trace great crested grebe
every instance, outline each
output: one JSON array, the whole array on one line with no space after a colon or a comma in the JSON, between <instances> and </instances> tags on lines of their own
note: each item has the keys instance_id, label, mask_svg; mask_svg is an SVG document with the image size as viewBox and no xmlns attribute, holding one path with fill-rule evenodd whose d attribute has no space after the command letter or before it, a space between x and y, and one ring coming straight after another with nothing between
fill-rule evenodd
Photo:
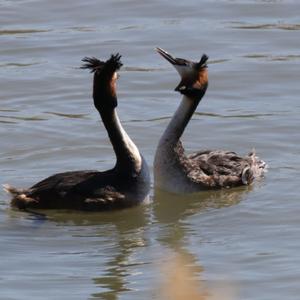
<instances>
[{"instance_id":1,"label":"great crested grebe","mask_svg":"<svg viewBox=\"0 0 300 300\"><path fill-rule=\"evenodd\" d=\"M154 174L155 184L158 188L172 192L182 193L187 192L195 192L207 189L212 189L251 184L255 178L262 177L266 164L256 156L253 152L244 157L239 156L234 152L219 150L208 150L199 152L186 156L180 139L185 129L200 101L204 95L208 86L208 72L206 63L209 58L204 54L198 63L179 58L175 58L161 48L156 48L156 51L164 58L173 65L181 77L181 81L175 89L183 95L182 101L163 134L159 142L156 152L154 163Z\"/></svg>"},{"instance_id":2,"label":"great crested grebe","mask_svg":"<svg viewBox=\"0 0 300 300\"><path fill-rule=\"evenodd\" d=\"M104 210L128 207L140 203L148 198L150 187L150 179L149 170L146 162L136 146L124 130L121 124L116 111L117 103L116 88L117 72L122 65L120 60L121 56L117 54L112 56L105 62L101 61L95 58L84 58L82 68L87 69L94 73L93 94L94 104L100 115L108 134L116 156L116 163L114 168L110 170L102 172L94 170L68 172L56 174L47 178L28 189L20 190L5 184L4 189L13 195L12 205L21 209L33 208L54 209Z\"/></svg>"}]
</instances>

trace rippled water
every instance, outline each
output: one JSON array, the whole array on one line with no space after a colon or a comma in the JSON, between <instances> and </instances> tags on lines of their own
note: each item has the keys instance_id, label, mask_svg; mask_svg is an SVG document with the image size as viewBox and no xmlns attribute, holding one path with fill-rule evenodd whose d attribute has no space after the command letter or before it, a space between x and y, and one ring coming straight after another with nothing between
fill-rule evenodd
<instances>
[{"instance_id":1,"label":"rippled water","mask_svg":"<svg viewBox=\"0 0 300 300\"><path fill-rule=\"evenodd\" d=\"M196 269L194 275L208 285L233 285L237 299L299 299L300 237L299 177L300 173L299 118L300 22L299 15L300 5L298 1L241 1L188 0L178 4L174 1L67 1L1 0L0 5L0 91L0 128L1 142L0 155L1 183L9 183L19 187L27 187L47 176L60 171L96 168L105 169L114 165L114 156L105 131L92 105L91 92L92 76L79 68L81 57L94 56L105 59L112 53L121 52L124 64L119 82L119 113L124 125L151 165L157 141L179 102L179 96L172 91L179 79L175 71L152 50L158 45L181 57L198 60L205 51L210 57L210 86L184 136L185 147L189 150L204 148L220 148L234 150L243 154L255 147L258 153L269 165L267 178L253 187L205 193L181 197L152 190L153 204L113 213L44 212L45 216L20 212L10 208L8 196L1 190L0 201L0 299L159 299L162 277L161 266L179 253L187 258L187 263Z\"/></svg>"}]
</instances>

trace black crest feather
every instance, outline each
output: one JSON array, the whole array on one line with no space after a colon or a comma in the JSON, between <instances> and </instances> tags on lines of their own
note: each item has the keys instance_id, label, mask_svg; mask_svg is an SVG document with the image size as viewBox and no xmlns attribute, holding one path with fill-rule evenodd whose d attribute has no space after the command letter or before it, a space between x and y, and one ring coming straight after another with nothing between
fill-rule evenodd
<instances>
[{"instance_id":1,"label":"black crest feather","mask_svg":"<svg viewBox=\"0 0 300 300\"><path fill-rule=\"evenodd\" d=\"M109 60L108 59L105 63L106 66L107 64L108 68L110 68L113 70L111 71L116 71L120 69L122 66L123 65L121 61L121 55L118 53L115 54L112 54Z\"/></svg>"},{"instance_id":2,"label":"black crest feather","mask_svg":"<svg viewBox=\"0 0 300 300\"><path fill-rule=\"evenodd\" d=\"M84 69L89 69L91 73L99 72L100 71L104 68L113 72L119 70L123 64L122 64L121 60L121 56L118 52L117 54L112 54L110 58L105 62L98 59L94 57L86 57L82 59L83 60L81 61L85 63L79 68Z\"/></svg>"},{"instance_id":3,"label":"black crest feather","mask_svg":"<svg viewBox=\"0 0 300 300\"><path fill-rule=\"evenodd\" d=\"M207 67L207 64L206 64L209 57L205 54L203 54L199 62L198 64L197 62L197 67L199 68L203 68Z\"/></svg>"},{"instance_id":4,"label":"black crest feather","mask_svg":"<svg viewBox=\"0 0 300 300\"><path fill-rule=\"evenodd\" d=\"M82 59L83 60L81 61L85 63L79 68L84 69L89 69L91 73L95 72L99 70L104 66L105 62L101 61L94 57L86 57Z\"/></svg>"}]
</instances>

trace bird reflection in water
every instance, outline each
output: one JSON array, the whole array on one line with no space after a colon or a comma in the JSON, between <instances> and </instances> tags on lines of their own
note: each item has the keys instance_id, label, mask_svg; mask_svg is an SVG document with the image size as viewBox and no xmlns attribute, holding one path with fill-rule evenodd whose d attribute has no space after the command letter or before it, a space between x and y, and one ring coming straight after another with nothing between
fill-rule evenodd
<instances>
[{"instance_id":1,"label":"bird reflection in water","mask_svg":"<svg viewBox=\"0 0 300 300\"><path fill-rule=\"evenodd\" d=\"M72 225L72 231L89 243L98 243L99 249L96 254L92 251L94 265L98 265L96 274L91 274L91 278L97 291L91 294L90 299L116 300L122 295L127 294L156 295L155 299L169 299L180 300L184 298L175 298L173 292L182 295L186 293L187 289L192 293L196 293L202 285L201 275L203 270L198 257L189 251L187 241L189 237L188 218L199 214L205 214L206 210L219 209L238 204L250 190L243 188L233 188L235 189L212 191L186 195L177 195L155 190L153 203L149 205L144 205L111 213L79 213L67 211L47 211L47 219L61 225ZM144 291L144 286L141 290L136 291L139 278L134 276L140 272L144 273L150 272L154 286ZM190 296L194 294L186 294L185 299L218 299L209 297L212 293L210 289L205 288L198 298ZM162 280L155 282L155 278L160 276L155 274L161 271L161 262L167 262ZM156 249L163 249L162 253L155 253L148 257L146 253L151 253L150 243ZM169 275L175 273L180 277L173 277ZM181 284L173 282L178 280L182 281ZM154 275L152 268L157 268ZM188 273L188 277L181 280ZM170 256L164 256L171 252ZM176 285L177 291L173 290ZM221 298L224 299L235 299L233 298ZM172 259L175 255L176 259ZM190 285L194 285L193 289Z\"/></svg>"},{"instance_id":2,"label":"bird reflection in water","mask_svg":"<svg viewBox=\"0 0 300 300\"><path fill-rule=\"evenodd\" d=\"M156 189L154 197L154 215L158 222L164 224L169 224L170 229L179 226L182 230L181 222L185 220L187 217L213 209L219 209L232 206L240 203L247 193L251 191L253 187L249 186L247 187L239 187L231 189L225 189L188 194L175 194Z\"/></svg>"},{"instance_id":3,"label":"bird reflection in water","mask_svg":"<svg viewBox=\"0 0 300 300\"><path fill-rule=\"evenodd\" d=\"M148 246L146 229L150 222L151 206L145 205L141 205L133 208L110 212L83 212L56 210L43 211L46 215L48 221L55 222L58 226L69 227L74 238L87 245L82 247L86 253L86 258L81 258L83 265L87 264L92 261L93 267L90 269L90 277L95 286L94 291L88 299L116 300L124 293L132 291L133 282L135 277L135 272L140 269L145 269L144 265L148 263L143 260L136 257L143 248ZM78 272L89 272L85 266L82 270L78 270Z\"/></svg>"},{"instance_id":4,"label":"bird reflection in water","mask_svg":"<svg viewBox=\"0 0 300 300\"><path fill-rule=\"evenodd\" d=\"M189 299L198 300L232 300L237 299L236 295L236 291L234 287L230 282L225 285L215 284L207 286L199 276L195 276L195 270L190 266L190 262L183 257L184 256L177 255L169 262L164 266L163 273L163 278L158 298L160 300L185 300Z\"/></svg>"},{"instance_id":5,"label":"bird reflection in water","mask_svg":"<svg viewBox=\"0 0 300 300\"><path fill-rule=\"evenodd\" d=\"M157 220L162 225L159 234L158 240L171 251L172 255L163 261L166 261L163 271L163 276L158 299L163 300L171 299L174 300L184 300L188 299L199 300L231 300L236 299L232 284L221 285L217 284L206 286L201 278L204 267L200 265L198 257L188 250L187 241L188 233L189 229L186 225L186 219L196 214L204 213L205 211L213 209L220 209L238 204L252 188L252 186L245 188L224 189L185 195L175 194L170 193L160 190L155 191L154 213Z\"/></svg>"}]
</instances>

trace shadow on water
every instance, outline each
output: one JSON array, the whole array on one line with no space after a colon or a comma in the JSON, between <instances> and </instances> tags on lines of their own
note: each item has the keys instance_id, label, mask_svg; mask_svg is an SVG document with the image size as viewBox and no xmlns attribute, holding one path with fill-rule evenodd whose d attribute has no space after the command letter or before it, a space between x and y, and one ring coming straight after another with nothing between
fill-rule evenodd
<instances>
[{"instance_id":1,"label":"shadow on water","mask_svg":"<svg viewBox=\"0 0 300 300\"><path fill-rule=\"evenodd\" d=\"M120 293L132 290L128 287L130 283L131 269L136 268L140 265L144 265L146 263L130 259L132 255L141 248L146 246L147 242L145 235L146 226L150 223L151 206L147 205L142 205L130 209L108 212L90 212L90 213L71 211L47 211L47 219L63 226L69 226L92 227L92 236L99 236L99 240L105 236L108 240L105 245L99 244L99 251L101 252L106 249L110 249L109 253L105 256L105 262L101 265L103 261L103 257L95 258L95 262L96 266L99 258L99 276L92 278L93 282L100 291L91 294L90 299L97 299L114 300L119 298ZM81 234L76 234L77 237L86 237L86 230ZM103 256L104 252L99 254Z\"/></svg>"}]
</instances>

